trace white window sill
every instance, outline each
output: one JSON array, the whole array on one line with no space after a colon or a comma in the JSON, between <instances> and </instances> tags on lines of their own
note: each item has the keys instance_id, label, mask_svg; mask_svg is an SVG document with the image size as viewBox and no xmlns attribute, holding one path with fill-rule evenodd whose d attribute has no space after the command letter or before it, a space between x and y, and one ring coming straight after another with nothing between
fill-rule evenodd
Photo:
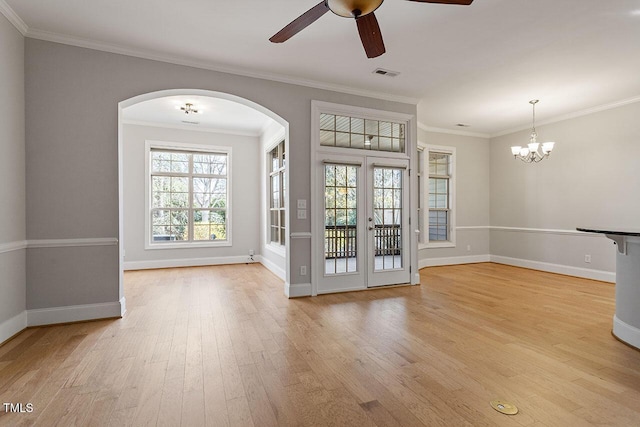
<instances>
[{"instance_id":1,"label":"white window sill","mask_svg":"<svg viewBox=\"0 0 640 427\"><path fill-rule=\"evenodd\" d=\"M177 243L157 244L159 243L149 244L149 243L145 245L145 250L151 250L174 249L198 249L202 248L223 247L229 247L233 244L229 241L221 241L219 242L199 242L181 243Z\"/></svg>"},{"instance_id":2,"label":"white window sill","mask_svg":"<svg viewBox=\"0 0 640 427\"><path fill-rule=\"evenodd\" d=\"M282 245L270 243L265 246L269 251L270 251L282 257L286 257L286 246Z\"/></svg>"},{"instance_id":3,"label":"white window sill","mask_svg":"<svg viewBox=\"0 0 640 427\"><path fill-rule=\"evenodd\" d=\"M447 248L455 248L456 244L453 242L447 241L443 241L441 242L436 242L424 244L424 243L419 244L418 247L419 250L426 249Z\"/></svg>"}]
</instances>

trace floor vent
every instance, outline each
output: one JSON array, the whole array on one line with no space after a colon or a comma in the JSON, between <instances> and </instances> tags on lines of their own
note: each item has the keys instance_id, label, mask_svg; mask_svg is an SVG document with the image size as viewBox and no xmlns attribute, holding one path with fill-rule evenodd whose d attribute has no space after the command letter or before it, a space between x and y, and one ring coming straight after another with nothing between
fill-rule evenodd
<instances>
[{"instance_id":1,"label":"floor vent","mask_svg":"<svg viewBox=\"0 0 640 427\"><path fill-rule=\"evenodd\" d=\"M514 405L505 401L501 400L494 400L490 402L493 409L503 414L508 415L514 415L518 413L518 408Z\"/></svg>"}]
</instances>

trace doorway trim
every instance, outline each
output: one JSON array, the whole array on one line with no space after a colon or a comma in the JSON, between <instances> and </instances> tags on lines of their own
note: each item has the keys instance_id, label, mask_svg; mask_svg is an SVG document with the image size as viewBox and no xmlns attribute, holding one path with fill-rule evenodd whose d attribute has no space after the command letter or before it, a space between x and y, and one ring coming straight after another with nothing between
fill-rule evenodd
<instances>
[{"instance_id":1,"label":"doorway trim","mask_svg":"<svg viewBox=\"0 0 640 427\"><path fill-rule=\"evenodd\" d=\"M381 156L398 159L405 159L409 161L409 209L411 221L417 221L418 217L417 188L417 173L411 173L411 169L417 170L417 121L414 115L389 111L311 100L311 163L311 200L315 203L322 203L323 194L320 195L317 170L320 157L329 154L344 155ZM405 145L405 153L386 152L347 148L320 146L320 115L323 113L348 116L376 120L387 120L406 124ZM320 268L318 248L318 239L324 239L317 232L311 232L311 292L312 296L318 296L318 282L323 269ZM410 255L408 259L411 270L411 284L420 284L417 257L417 234L410 231ZM314 212L318 210L314 208L311 211L311 230L317 230L322 219Z\"/></svg>"}]
</instances>

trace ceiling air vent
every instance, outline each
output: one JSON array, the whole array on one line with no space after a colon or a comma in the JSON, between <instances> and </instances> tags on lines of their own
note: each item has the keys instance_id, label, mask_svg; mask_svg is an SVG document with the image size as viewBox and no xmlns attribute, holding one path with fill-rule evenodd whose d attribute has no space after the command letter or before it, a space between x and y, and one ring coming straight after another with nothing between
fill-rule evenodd
<instances>
[{"instance_id":1,"label":"ceiling air vent","mask_svg":"<svg viewBox=\"0 0 640 427\"><path fill-rule=\"evenodd\" d=\"M389 77L395 77L399 75L401 73L400 72L389 70L384 69L380 68L378 68L373 71L373 74L376 74Z\"/></svg>"},{"instance_id":2,"label":"ceiling air vent","mask_svg":"<svg viewBox=\"0 0 640 427\"><path fill-rule=\"evenodd\" d=\"M195 121L190 121L182 120L182 123L194 125L198 125L200 123Z\"/></svg>"}]
</instances>

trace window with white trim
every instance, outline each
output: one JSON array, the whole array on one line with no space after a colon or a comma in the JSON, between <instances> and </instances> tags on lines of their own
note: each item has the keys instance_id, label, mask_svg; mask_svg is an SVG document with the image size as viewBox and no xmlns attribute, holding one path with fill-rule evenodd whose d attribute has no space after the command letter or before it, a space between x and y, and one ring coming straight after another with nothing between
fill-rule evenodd
<instances>
[{"instance_id":1,"label":"window with white trim","mask_svg":"<svg viewBox=\"0 0 640 427\"><path fill-rule=\"evenodd\" d=\"M446 247L455 245L455 165L455 148L451 147L426 146L419 149L419 210L419 217L420 242L427 247Z\"/></svg>"},{"instance_id":2,"label":"window with white trim","mask_svg":"<svg viewBox=\"0 0 640 427\"><path fill-rule=\"evenodd\" d=\"M174 247L200 245L214 246L230 244L230 226L229 222L230 200L229 194L230 182L230 149L218 147L205 150L197 150L158 146L149 146L149 242L150 246L170 246Z\"/></svg>"},{"instance_id":3,"label":"window with white trim","mask_svg":"<svg viewBox=\"0 0 640 427\"><path fill-rule=\"evenodd\" d=\"M269 235L270 243L276 245L285 245L286 239L285 216L285 204L286 192L285 169L286 162L285 147L285 141L283 140L269 152L268 156L269 168L270 195L269 210Z\"/></svg>"}]
</instances>

